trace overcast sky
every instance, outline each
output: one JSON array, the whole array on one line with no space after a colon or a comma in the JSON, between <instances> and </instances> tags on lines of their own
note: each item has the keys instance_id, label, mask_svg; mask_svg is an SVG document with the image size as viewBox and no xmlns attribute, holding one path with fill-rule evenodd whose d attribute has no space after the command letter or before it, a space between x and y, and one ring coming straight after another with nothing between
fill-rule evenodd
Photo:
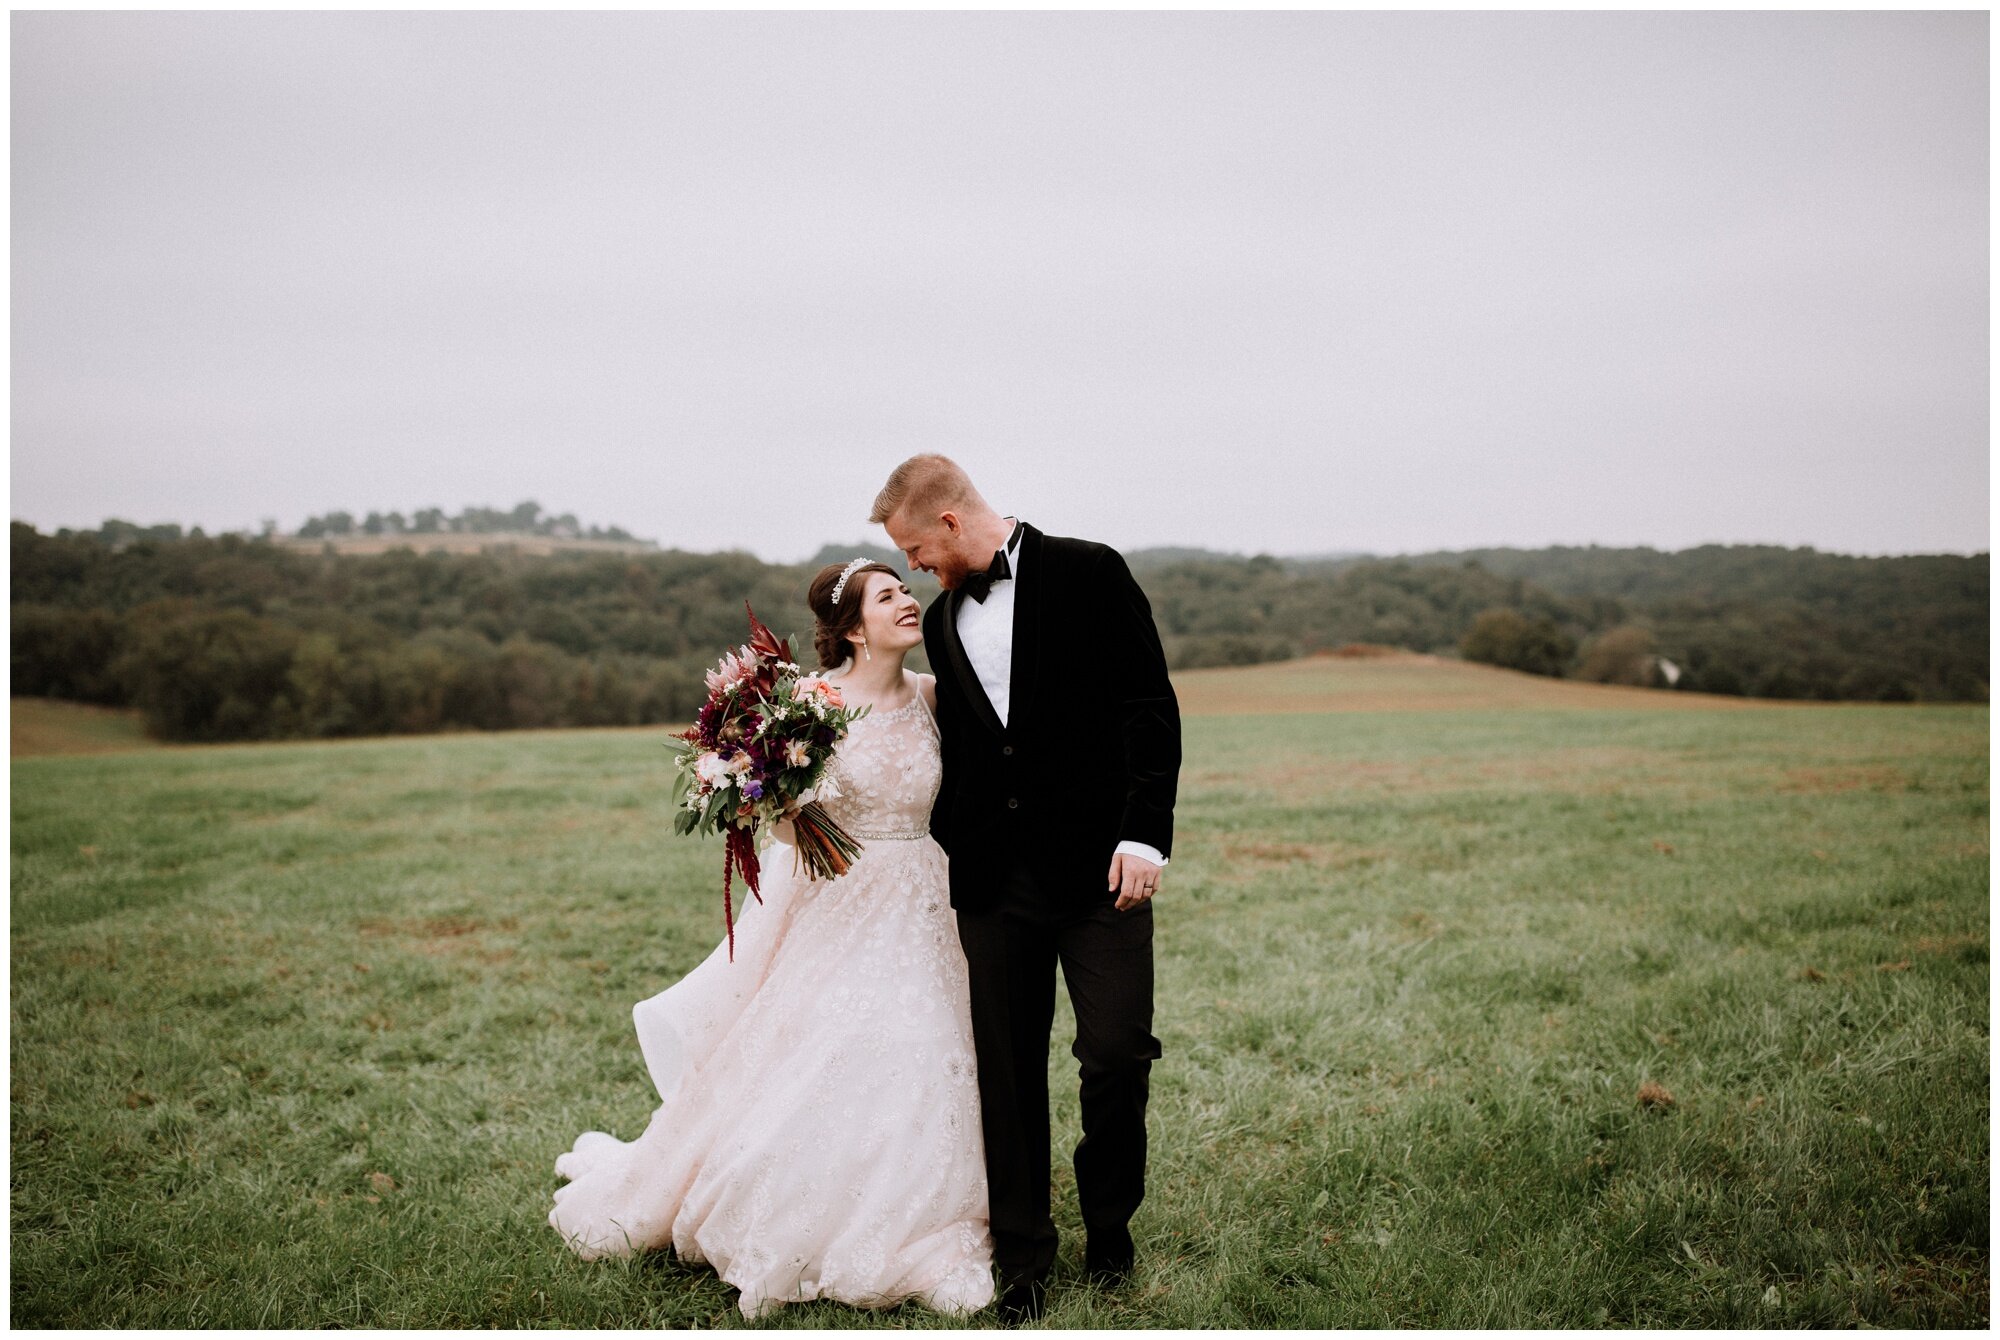
<instances>
[{"instance_id":1,"label":"overcast sky","mask_svg":"<svg viewBox=\"0 0 2000 1340\"><path fill-rule=\"evenodd\" d=\"M932 449L956 455L1000 510L1128 549L1165 543L1281 553L1581 544L1786 543L1864 554L1988 548L1988 19L1986 13L980 14L16 13L13 17L13 516L49 529L119 518L230 529L330 512L537 503L685 548L742 547L781 561L863 535L874 491L903 456Z\"/></svg>"}]
</instances>

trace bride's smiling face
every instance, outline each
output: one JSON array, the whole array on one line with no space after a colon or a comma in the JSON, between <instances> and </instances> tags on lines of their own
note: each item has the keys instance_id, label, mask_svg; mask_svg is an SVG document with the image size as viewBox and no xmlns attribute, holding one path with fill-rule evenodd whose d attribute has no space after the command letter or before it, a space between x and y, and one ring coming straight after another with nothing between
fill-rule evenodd
<instances>
[{"instance_id":1,"label":"bride's smiling face","mask_svg":"<svg viewBox=\"0 0 2000 1340\"><path fill-rule=\"evenodd\" d=\"M919 604L906 585L889 573L876 571L859 574L857 582L865 581L866 585L860 593L862 604L862 625L850 639L866 638L871 650L877 653L906 651L922 641ZM853 652L858 658L861 654L857 646Z\"/></svg>"}]
</instances>

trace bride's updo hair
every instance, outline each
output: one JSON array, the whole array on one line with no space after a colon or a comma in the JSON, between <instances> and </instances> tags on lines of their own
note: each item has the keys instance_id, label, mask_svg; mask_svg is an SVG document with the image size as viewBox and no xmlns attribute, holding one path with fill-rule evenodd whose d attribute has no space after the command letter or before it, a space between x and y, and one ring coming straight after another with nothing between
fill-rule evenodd
<instances>
[{"instance_id":1,"label":"bride's updo hair","mask_svg":"<svg viewBox=\"0 0 2000 1340\"><path fill-rule=\"evenodd\" d=\"M814 648L822 669L834 669L852 654L847 638L861 626L863 577L872 572L885 572L900 582L903 578L891 566L878 562L869 562L855 569L849 577L838 606L833 603L833 591L847 565L843 563L830 564L819 570L809 585L807 599L815 617Z\"/></svg>"}]
</instances>

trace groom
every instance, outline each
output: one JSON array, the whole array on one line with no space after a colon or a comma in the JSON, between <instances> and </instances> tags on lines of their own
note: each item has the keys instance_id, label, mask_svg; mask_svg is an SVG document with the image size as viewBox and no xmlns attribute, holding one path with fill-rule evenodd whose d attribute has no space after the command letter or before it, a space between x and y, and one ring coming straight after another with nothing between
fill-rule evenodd
<instances>
[{"instance_id":1,"label":"groom","mask_svg":"<svg viewBox=\"0 0 2000 1340\"><path fill-rule=\"evenodd\" d=\"M1048 1060L1058 962L1075 1012L1083 1133L1074 1160L1090 1278L1109 1285L1129 1277L1135 1252L1127 1224L1143 1198L1149 1066L1161 1053L1152 1026L1152 898L1167 860L1181 751L1178 709L1147 600L1119 553L1099 543L1050 535L992 510L953 460L921 454L896 467L870 513L915 568L934 573L944 590L922 619L935 673L944 774L930 829L949 857L950 893L967 962L1001 1312L1010 1322L1039 1316L1058 1238L1051 1214Z\"/></svg>"}]
</instances>

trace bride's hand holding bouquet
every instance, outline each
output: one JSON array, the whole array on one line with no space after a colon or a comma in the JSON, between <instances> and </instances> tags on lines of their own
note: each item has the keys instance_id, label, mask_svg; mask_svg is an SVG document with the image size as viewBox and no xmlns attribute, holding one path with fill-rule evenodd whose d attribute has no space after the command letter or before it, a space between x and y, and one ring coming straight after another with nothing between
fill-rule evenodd
<instances>
[{"instance_id":1,"label":"bride's hand holding bouquet","mask_svg":"<svg viewBox=\"0 0 2000 1340\"><path fill-rule=\"evenodd\" d=\"M798 866L812 879L843 875L861 848L826 812L818 800L839 795L827 766L850 724L870 709L848 709L838 687L794 664L788 643L778 638L750 612L751 642L724 657L706 677L709 694L693 726L667 743L676 753L676 833L723 831L725 838L724 886L725 922L733 958L732 873L740 872L753 897L760 897L756 835L760 825L784 826Z\"/></svg>"}]
</instances>

